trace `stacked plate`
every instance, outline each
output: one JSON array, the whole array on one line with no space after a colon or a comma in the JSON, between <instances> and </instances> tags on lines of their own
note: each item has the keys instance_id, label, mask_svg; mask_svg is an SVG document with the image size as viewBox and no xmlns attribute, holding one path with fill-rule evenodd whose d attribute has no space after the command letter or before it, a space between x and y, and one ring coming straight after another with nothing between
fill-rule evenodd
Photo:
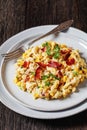
<instances>
[{"instance_id":1,"label":"stacked plate","mask_svg":"<svg viewBox=\"0 0 87 130\"><path fill-rule=\"evenodd\" d=\"M79 85L79 91L74 93L69 97L67 99L61 100L55 100L49 101L42 99L40 99L34 100L30 94L26 92L21 91L13 82L14 75L15 73L15 69L14 65L16 61L16 59L12 59L7 62L4 62L4 58L1 57L1 54L0 57L0 98L2 103L12 110L23 115L30 117L44 119L52 119L61 118L73 115L87 109L87 81ZM42 39L32 45L38 45L44 41L51 40L56 41L60 43L64 43L71 47L72 47L75 49L79 49L83 57L87 60L87 34L77 29L73 28L69 28L67 31L59 33L58 35L51 35ZM33 39L49 31L55 27L57 26L55 25L48 25L44 26L41 26L29 29L22 32L12 37L5 42L1 47L1 52L5 53L13 50L20 46L20 44L26 44Z\"/></svg>"}]
</instances>

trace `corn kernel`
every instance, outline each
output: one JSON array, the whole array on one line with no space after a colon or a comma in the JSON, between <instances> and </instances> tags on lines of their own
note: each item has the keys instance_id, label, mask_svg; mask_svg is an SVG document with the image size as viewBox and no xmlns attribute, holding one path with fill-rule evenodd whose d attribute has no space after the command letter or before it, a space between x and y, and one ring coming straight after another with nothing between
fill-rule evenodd
<instances>
[{"instance_id":1,"label":"corn kernel","mask_svg":"<svg viewBox=\"0 0 87 130\"><path fill-rule=\"evenodd\" d=\"M67 76L64 76L63 78L63 82L66 82L67 80Z\"/></svg>"},{"instance_id":2,"label":"corn kernel","mask_svg":"<svg viewBox=\"0 0 87 130\"><path fill-rule=\"evenodd\" d=\"M16 77L13 81L15 82L13 83L18 83L16 82L18 81Z\"/></svg>"},{"instance_id":3,"label":"corn kernel","mask_svg":"<svg viewBox=\"0 0 87 130\"><path fill-rule=\"evenodd\" d=\"M84 72L87 73L87 69L83 69Z\"/></svg>"},{"instance_id":4,"label":"corn kernel","mask_svg":"<svg viewBox=\"0 0 87 130\"><path fill-rule=\"evenodd\" d=\"M24 61L20 59L20 60L17 61L17 64L21 66L23 65Z\"/></svg>"},{"instance_id":5,"label":"corn kernel","mask_svg":"<svg viewBox=\"0 0 87 130\"><path fill-rule=\"evenodd\" d=\"M38 93L36 93L33 95L35 99L39 98L39 97Z\"/></svg>"},{"instance_id":6,"label":"corn kernel","mask_svg":"<svg viewBox=\"0 0 87 130\"><path fill-rule=\"evenodd\" d=\"M21 82L20 81L16 83L18 84L16 85L21 86Z\"/></svg>"},{"instance_id":7,"label":"corn kernel","mask_svg":"<svg viewBox=\"0 0 87 130\"><path fill-rule=\"evenodd\" d=\"M81 80L82 83L84 81L84 77L82 77Z\"/></svg>"},{"instance_id":8,"label":"corn kernel","mask_svg":"<svg viewBox=\"0 0 87 130\"><path fill-rule=\"evenodd\" d=\"M80 69L79 74L82 74L82 71Z\"/></svg>"},{"instance_id":9,"label":"corn kernel","mask_svg":"<svg viewBox=\"0 0 87 130\"><path fill-rule=\"evenodd\" d=\"M53 98L54 94L53 91L52 93L51 91L50 94Z\"/></svg>"},{"instance_id":10,"label":"corn kernel","mask_svg":"<svg viewBox=\"0 0 87 130\"><path fill-rule=\"evenodd\" d=\"M35 62L39 62L41 60L38 58L36 58Z\"/></svg>"}]
</instances>

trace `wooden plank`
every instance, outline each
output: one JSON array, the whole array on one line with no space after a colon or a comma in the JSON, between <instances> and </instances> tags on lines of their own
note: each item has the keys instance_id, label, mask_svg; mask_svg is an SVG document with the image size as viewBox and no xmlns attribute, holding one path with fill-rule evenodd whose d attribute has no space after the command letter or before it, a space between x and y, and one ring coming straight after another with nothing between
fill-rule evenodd
<instances>
[{"instance_id":1,"label":"wooden plank","mask_svg":"<svg viewBox=\"0 0 87 130\"><path fill-rule=\"evenodd\" d=\"M78 19L80 22L79 21L80 25L79 23L79 28L84 31L87 32L87 1L85 0L79 0L78 5L79 8L77 9L79 10L78 13Z\"/></svg>"},{"instance_id":2,"label":"wooden plank","mask_svg":"<svg viewBox=\"0 0 87 130\"><path fill-rule=\"evenodd\" d=\"M31 28L29 27L35 26L51 24L58 24L68 19L73 19L74 21L74 22L73 26L87 32L87 23L86 25L87 17L87 2L82 0L62 0L64 1L60 0L44 0L44 1L42 0L38 1L30 0L27 2L26 13L26 28Z\"/></svg>"},{"instance_id":3,"label":"wooden plank","mask_svg":"<svg viewBox=\"0 0 87 130\"><path fill-rule=\"evenodd\" d=\"M13 0L0 0L0 43L2 43L7 39L13 35L23 30L24 30L25 26L25 15L26 1L24 0L17 0L19 1Z\"/></svg>"},{"instance_id":4,"label":"wooden plank","mask_svg":"<svg viewBox=\"0 0 87 130\"><path fill-rule=\"evenodd\" d=\"M29 0L27 4L26 13L27 11L26 18L26 28L34 26L49 24L59 24L59 23L71 18L72 14L70 13L70 17L69 16L69 12L72 12L71 11L71 7L70 7L72 4L73 3L68 0L63 1L61 0L43 0L45 1L41 0L39 1Z\"/></svg>"}]
</instances>

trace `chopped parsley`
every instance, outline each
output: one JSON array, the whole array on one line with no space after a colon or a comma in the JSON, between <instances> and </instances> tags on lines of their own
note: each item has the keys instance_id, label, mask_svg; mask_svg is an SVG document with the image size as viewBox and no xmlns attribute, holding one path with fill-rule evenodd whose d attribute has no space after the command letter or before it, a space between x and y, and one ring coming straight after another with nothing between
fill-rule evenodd
<instances>
[{"instance_id":1,"label":"chopped parsley","mask_svg":"<svg viewBox=\"0 0 87 130\"><path fill-rule=\"evenodd\" d=\"M58 59L60 55L60 47L57 45L59 44L55 45L54 50L53 48L54 55L52 56L56 59Z\"/></svg>"},{"instance_id":2,"label":"chopped parsley","mask_svg":"<svg viewBox=\"0 0 87 130\"><path fill-rule=\"evenodd\" d=\"M48 46L48 42L46 42L42 44L43 47L47 47Z\"/></svg>"},{"instance_id":3,"label":"chopped parsley","mask_svg":"<svg viewBox=\"0 0 87 130\"><path fill-rule=\"evenodd\" d=\"M46 51L47 55L51 55L51 50L50 46L48 42L45 43L41 46L46 47Z\"/></svg>"},{"instance_id":4,"label":"chopped parsley","mask_svg":"<svg viewBox=\"0 0 87 130\"><path fill-rule=\"evenodd\" d=\"M35 72L31 72L32 75L35 75Z\"/></svg>"},{"instance_id":5,"label":"chopped parsley","mask_svg":"<svg viewBox=\"0 0 87 130\"><path fill-rule=\"evenodd\" d=\"M37 86L37 88L40 88L40 86Z\"/></svg>"},{"instance_id":6,"label":"chopped parsley","mask_svg":"<svg viewBox=\"0 0 87 130\"><path fill-rule=\"evenodd\" d=\"M51 72L49 75L44 75L42 76L42 80L45 80L51 77L55 79L60 80L60 78L58 78L55 74L54 76Z\"/></svg>"},{"instance_id":7,"label":"chopped parsley","mask_svg":"<svg viewBox=\"0 0 87 130\"><path fill-rule=\"evenodd\" d=\"M54 76L51 72L49 75L53 78L58 79L56 80L60 80L60 78L58 78L55 74Z\"/></svg>"},{"instance_id":8,"label":"chopped parsley","mask_svg":"<svg viewBox=\"0 0 87 130\"><path fill-rule=\"evenodd\" d=\"M55 53L53 57L56 59L58 59L60 55L59 53Z\"/></svg>"},{"instance_id":9,"label":"chopped parsley","mask_svg":"<svg viewBox=\"0 0 87 130\"><path fill-rule=\"evenodd\" d=\"M54 48L54 51L55 53L60 51L60 48L57 43Z\"/></svg>"},{"instance_id":10,"label":"chopped parsley","mask_svg":"<svg viewBox=\"0 0 87 130\"><path fill-rule=\"evenodd\" d=\"M45 79L49 78L49 75L44 75L43 77L42 75L42 80L47 80Z\"/></svg>"},{"instance_id":11,"label":"chopped parsley","mask_svg":"<svg viewBox=\"0 0 87 130\"><path fill-rule=\"evenodd\" d=\"M73 72L74 76L77 76L78 74L78 72L74 71Z\"/></svg>"},{"instance_id":12,"label":"chopped parsley","mask_svg":"<svg viewBox=\"0 0 87 130\"><path fill-rule=\"evenodd\" d=\"M45 86L50 86L50 82L48 80L46 83L45 81Z\"/></svg>"},{"instance_id":13,"label":"chopped parsley","mask_svg":"<svg viewBox=\"0 0 87 130\"><path fill-rule=\"evenodd\" d=\"M60 46L59 48L58 44L56 44L53 50L53 53L51 50L50 46L48 42L44 43L41 45L44 47L46 47L46 51L47 55L50 55L48 56L53 55L54 58L57 59L59 58L60 54Z\"/></svg>"}]
</instances>

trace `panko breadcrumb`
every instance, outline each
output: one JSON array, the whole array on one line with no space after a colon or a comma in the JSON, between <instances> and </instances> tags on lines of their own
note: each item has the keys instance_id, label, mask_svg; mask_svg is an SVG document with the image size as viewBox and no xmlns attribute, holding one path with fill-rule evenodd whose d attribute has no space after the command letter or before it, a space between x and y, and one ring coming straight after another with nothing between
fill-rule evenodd
<instances>
[{"instance_id":1,"label":"panko breadcrumb","mask_svg":"<svg viewBox=\"0 0 87 130\"><path fill-rule=\"evenodd\" d=\"M35 99L40 98L46 99L48 100L64 98L75 92L79 84L84 81L87 77L87 65L85 61L80 55L79 51L69 47L68 46L64 44L60 44L53 41L46 41L39 46L35 46L30 48L24 52L22 56L17 60L16 65L16 74L14 80L15 83L19 88L32 94Z\"/></svg>"}]
</instances>

